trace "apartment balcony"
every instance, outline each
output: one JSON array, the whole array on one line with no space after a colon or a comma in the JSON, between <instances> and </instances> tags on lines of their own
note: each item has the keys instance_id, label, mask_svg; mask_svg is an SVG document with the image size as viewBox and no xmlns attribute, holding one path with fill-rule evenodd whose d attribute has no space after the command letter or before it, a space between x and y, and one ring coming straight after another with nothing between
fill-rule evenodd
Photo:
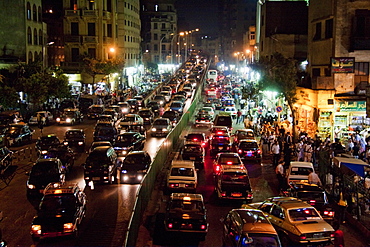
<instances>
[{"instance_id":1,"label":"apartment balcony","mask_svg":"<svg viewBox=\"0 0 370 247\"><path fill-rule=\"evenodd\" d=\"M80 10L65 10L65 16L69 17L70 16L80 16Z\"/></svg>"},{"instance_id":2,"label":"apartment balcony","mask_svg":"<svg viewBox=\"0 0 370 247\"><path fill-rule=\"evenodd\" d=\"M103 43L106 44L112 44L113 42L113 38L111 37L103 37Z\"/></svg>"},{"instance_id":3,"label":"apartment balcony","mask_svg":"<svg viewBox=\"0 0 370 247\"><path fill-rule=\"evenodd\" d=\"M97 36L82 36L82 40L83 44L91 43L95 44L98 43L98 39Z\"/></svg>"},{"instance_id":4,"label":"apartment balcony","mask_svg":"<svg viewBox=\"0 0 370 247\"><path fill-rule=\"evenodd\" d=\"M98 15L98 10L82 10L82 16L85 17L97 17Z\"/></svg>"},{"instance_id":5,"label":"apartment balcony","mask_svg":"<svg viewBox=\"0 0 370 247\"><path fill-rule=\"evenodd\" d=\"M80 43L80 36L79 36L68 35L64 36L64 41L68 43Z\"/></svg>"},{"instance_id":6,"label":"apartment balcony","mask_svg":"<svg viewBox=\"0 0 370 247\"><path fill-rule=\"evenodd\" d=\"M111 12L107 11L103 11L103 18L107 20L110 20L111 18L111 14L112 16Z\"/></svg>"},{"instance_id":7,"label":"apartment balcony","mask_svg":"<svg viewBox=\"0 0 370 247\"><path fill-rule=\"evenodd\" d=\"M370 50L370 37L353 37L352 40L352 50Z\"/></svg>"}]
</instances>

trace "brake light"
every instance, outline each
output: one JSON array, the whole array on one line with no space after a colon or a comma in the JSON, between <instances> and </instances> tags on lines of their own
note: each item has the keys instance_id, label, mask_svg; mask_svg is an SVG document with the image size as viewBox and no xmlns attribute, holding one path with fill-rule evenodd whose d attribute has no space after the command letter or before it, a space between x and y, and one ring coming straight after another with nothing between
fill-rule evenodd
<instances>
[{"instance_id":1,"label":"brake light","mask_svg":"<svg viewBox=\"0 0 370 247\"><path fill-rule=\"evenodd\" d=\"M304 213L309 214L310 214L310 211L308 210L304 210Z\"/></svg>"},{"instance_id":2,"label":"brake light","mask_svg":"<svg viewBox=\"0 0 370 247\"><path fill-rule=\"evenodd\" d=\"M234 163L230 161L229 162L228 160L227 165L232 165Z\"/></svg>"},{"instance_id":3,"label":"brake light","mask_svg":"<svg viewBox=\"0 0 370 247\"><path fill-rule=\"evenodd\" d=\"M201 145L203 146L206 146L206 143L204 142L203 141Z\"/></svg>"},{"instance_id":4,"label":"brake light","mask_svg":"<svg viewBox=\"0 0 370 247\"><path fill-rule=\"evenodd\" d=\"M180 185L178 184L170 184L171 189L172 188L177 187Z\"/></svg>"},{"instance_id":5,"label":"brake light","mask_svg":"<svg viewBox=\"0 0 370 247\"><path fill-rule=\"evenodd\" d=\"M171 223L169 223L168 226L168 228L173 228L173 224Z\"/></svg>"},{"instance_id":6,"label":"brake light","mask_svg":"<svg viewBox=\"0 0 370 247\"><path fill-rule=\"evenodd\" d=\"M206 229L206 225L201 225L201 229L204 230Z\"/></svg>"},{"instance_id":7,"label":"brake light","mask_svg":"<svg viewBox=\"0 0 370 247\"><path fill-rule=\"evenodd\" d=\"M221 196L225 197L226 196L226 192L222 192L221 195Z\"/></svg>"},{"instance_id":8,"label":"brake light","mask_svg":"<svg viewBox=\"0 0 370 247\"><path fill-rule=\"evenodd\" d=\"M334 233L331 233L330 236L332 239L334 237Z\"/></svg>"},{"instance_id":9,"label":"brake light","mask_svg":"<svg viewBox=\"0 0 370 247\"><path fill-rule=\"evenodd\" d=\"M197 141L199 139L195 138L194 137L193 141Z\"/></svg>"},{"instance_id":10,"label":"brake light","mask_svg":"<svg viewBox=\"0 0 370 247\"><path fill-rule=\"evenodd\" d=\"M239 148L238 153L242 153L242 150L240 149Z\"/></svg>"},{"instance_id":11,"label":"brake light","mask_svg":"<svg viewBox=\"0 0 370 247\"><path fill-rule=\"evenodd\" d=\"M324 211L324 213L323 213L325 216L334 217L334 211Z\"/></svg>"},{"instance_id":12,"label":"brake light","mask_svg":"<svg viewBox=\"0 0 370 247\"><path fill-rule=\"evenodd\" d=\"M261 154L261 150L259 148L257 151L258 154Z\"/></svg>"},{"instance_id":13,"label":"brake light","mask_svg":"<svg viewBox=\"0 0 370 247\"><path fill-rule=\"evenodd\" d=\"M305 236L300 236L301 241L302 240L306 240L307 237Z\"/></svg>"},{"instance_id":14,"label":"brake light","mask_svg":"<svg viewBox=\"0 0 370 247\"><path fill-rule=\"evenodd\" d=\"M221 166L217 165L215 167L215 172L219 172L220 171L220 167Z\"/></svg>"},{"instance_id":15,"label":"brake light","mask_svg":"<svg viewBox=\"0 0 370 247\"><path fill-rule=\"evenodd\" d=\"M317 200L310 200L309 203L311 205L315 205L316 201Z\"/></svg>"}]
</instances>

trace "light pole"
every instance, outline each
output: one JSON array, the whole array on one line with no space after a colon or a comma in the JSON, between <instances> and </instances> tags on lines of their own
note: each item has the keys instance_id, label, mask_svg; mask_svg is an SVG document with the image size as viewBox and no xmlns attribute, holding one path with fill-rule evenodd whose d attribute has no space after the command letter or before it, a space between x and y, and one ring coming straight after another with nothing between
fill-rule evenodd
<instances>
[{"instance_id":1,"label":"light pole","mask_svg":"<svg viewBox=\"0 0 370 247\"><path fill-rule=\"evenodd\" d=\"M166 35L162 35L164 36L160 39L160 43L159 52L160 53L159 56L160 56L159 59L159 64L162 64L162 43L163 39L167 36Z\"/></svg>"},{"instance_id":2,"label":"light pole","mask_svg":"<svg viewBox=\"0 0 370 247\"><path fill-rule=\"evenodd\" d=\"M48 65L47 61L48 57L46 53L46 47L54 44L53 40L52 42L45 43L42 47L42 49L43 55L42 53L43 58L42 65L43 65L43 69L45 69Z\"/></svg>"},{"instance_id":3,"label":"light pole","mask_svg":"<svg viewBox=\"0 0 370 247\"><path fill-rule=\"evenodd\" d=\"M185 35L185 34L184 32L180 32L178 35L178 63L181 63L181 37Z\"/></svg>"}]
</instances>

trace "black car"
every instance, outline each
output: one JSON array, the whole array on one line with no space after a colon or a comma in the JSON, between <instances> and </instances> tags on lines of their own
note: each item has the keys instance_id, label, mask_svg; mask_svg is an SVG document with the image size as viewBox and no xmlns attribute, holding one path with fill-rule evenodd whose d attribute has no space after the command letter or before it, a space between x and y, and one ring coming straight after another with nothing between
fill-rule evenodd
<instances>
[{"instance_id":1,"label":"black car","mask_svg":"<svg viewBox=\"0 0 370 247\"><path fill-rule=\"evenodd\" d=\"M113 146L118 156L125 156L131 151L135 151L142 150L145 144L146 140L145 136L137 132L125 132L122 134L118 135L116 140Z\"/></svg>"},{"instance_id":2,"label":"black car","mask_svg":"<svg viewBox=\"0 0 370 247\"><path fill-rule=\"evenodd\" d=\"M76 148L80 151L84 151L85 147L85 137L86 139L85 133L83 129L70 129L65 132L65 138L63 143L68 146L72 148Z\"/></svg>"},{"instance_id":3,"label":"black car","mask_svg":"<svg viewBox=\"0 0 370 247\"><path fill-rule=\"evenodd\" d=\"M42 153L40 157L45 159L50 158L56 158L60 159L63 165L63 167L67 172L71 171L72 167L73 167L75 158L73 150L69 147L65 145L61 144L60 145L48 147L50 148L45 152L47 153Z\"/></svg>"},{"instance_id":4,"label":"black car","mask_svg":"<svg viewBox=\"0 0 370 247\"><path fill-rule=\"evenodd\" d=\"M99 118L102 114L105 108L104 109L104 105L92 105L88 108L88 112L87 115L88 119L95 119Z\"/></svg>"},{"instance_id":5,"label":"black car","mask_svg":"<svg viewBox=\"0 0 370 247\"><path fill-rule=\"evenodd\" d=\"M57 146L61 144L61 143L58 137L54 134L49 134L39 137L38 139L35 146L37 151L39 155L41 154L45 154L49 148L50 147Z\"/></svg>"},{"instance_id":6,"label":"black car","mask_svg":"<svg viewBox=\"0 0 370 247\"><path fill-rule=\"evenodd\" d=\"M298 198L314 207L319 211L321 215L326 221L330 222L334 220L334 209L329 202L326 192L323 188L314 184L310 184L302 182L290 183L288 190L287 191L287 196Z\"/></svg>"},{"instance_id":7,"label":"black car","mask_svg":"<svg viewBox=\"0 0 370 247\"><path fill-rule=\"evenodd\" d=\"M0 175L4 173L7 168L12 165L13 155L13 151L9 150L10 149L5 146L0 146Z\"/></svg>"},{"instance_id":8,"label":"black car","mask_svg":"<svg viewBox=\"0 0 370 247\"><path fill-rule=\"evenodd\" d=\"M168 118L172 124L172 126L175 126L179 120L180 117L178 112L169 110L163 113L162 118Z\"/></svg>"},{"instance_id":9,"label":"black car","mask_svg":"<svg viewBox=\"0 0 370 247\"><path fill-rule=\"evenodd\" d=\"M112 143L114 143L117 137L118 133L117 129L116 127L109 124L100 124L95 127L93 135L93 141L109 141Z\"/></svg>"},{"instance_id":10,"label":"black car","mask_svg":"<svg viewBox=\"0 0 370 247\"><path fill-rule=\"evenodd\" d=\"M147 108L151 109L151 111L156 115L154 116L159 116L159 112L160 106L158 102L156 101L149 101L146 106Z\"/></svg>"},{"instance_id":11,"label":"black car","mask_svg":"<svg viewBox=\"0 0 370 247\"><path fill-rule=\"evenodd\" d=\"M27 181L27 198L31 201L38 200L42 198L44 191L45 187L50 183L55 182L65 182L65 170L62 163L60 159L54 158L50 158L48 159L38 159L32 167L30 172L28 173L29 177Z\"/></svg>"},{"instance_id":12,"label":"black car","mask_svg":"<svg viewBox=\"0 0 370 247\"><path fill-rule=\"evenodd\" d=\"M31 142L34 131L26 124L24 123L18 123L16 124L10 124L6 129L4 133L5 138L8 146L19 146L25 143L26 142Z\"/></svg>"},{"instance_id":13,"label":"black car","mask_svg":"<svg viewBox=\"0 0 370 247\"><path fill-rule=\"evenodd\" d=\"M130 105L131 109L130 111L131 113L135 113L139 108L138 100L136 99L128 99L126 102Z\"/></svg>"},{"instance_id":14,"label":"black car","mask_svg":"<svg viewBox=\"0 0 370 247\"><path fill-rule=\"evenodd\" d=\"M37 242L41 238L49 238L65 236L78 236L79 226L85 216L87 199L85 194L77 184L67 183L51 183L45 188L44 195L38 209L37 216L35 216L32 222L30 232L33 240Z\"/></svg>"},{"instance_id":15,"label":"black car","mask_svg":"<svg viewBox=\"0 0 370 247\"><path fill-rule=\"evenodd\" d=\"M187 233L191 233L193 237L197 236L204 240L206 235L208 231L208 226L206 210L202 194L178 193L172 193L166 210L164 222L166 231L169 232Z\"/></svg>"},{"instance_id":16,"label":"black car","mask_svg":"<svg viewBox=\"0 0 370 247\"><path fill-rule=\"evenodd\" d=\"M238 145L236 147L236 151L243 160L247 160L256 161L257 163L261 163L262 153L256 140L248 139L243 139L238 141Z\"/></svg>"},{"instance_id":17,"label":"black car","mask_svg":"<svg viewBox=\"0 0 370 247\"><path fill-rule=\"evenodd\" d=\"M152 110L148 109L141 109L138 113L138 115L142 117L143 120L145 125L151 125L154 119L154 112L153 114Z\"/></svg>"},{"instance_id":18,"label":"black car","mask_svg":"<svg viewBox=\"0 0 370 247\"><path fill-rule=\"evenodd\" d=\"M198 142L186 142L184 146L181 151L181 156L183 160L189 160L194 161L195 165L197 168L201 168L204 165L205 151L201 144Z\"/></svg>"},{"instance_id":19,"label":"black car","mask_svg":"<svg viewBox=\"0 0 370 247\"><path fill-rule=\"evenodd\" d=\"M131 151L124 159L121 163L120 168L120 182L123 183L140 183L147 172L149 168L152 161L150 155L145 151Z\"/></svg>"},{"instance_id":20,"label":"black car","mask_svg":"<svg viewBox=\"0 0 370 247\"><path fill-rule=\"evenodd\" d=\"M230 140L230 136L228 135L215 135L217 136L212 136L212 138L210 140L210 155L213 156L220 152L231 152L232 150L231 142Z\"/></svg>"},{"instance_id":21,"label":"black car","mask_svg":"<svg viewBox=\"0 0 370 247\"><path fill-rule=\"evenodd\" d=\"M253 200L253 194L248 173L246 168L242 166L225 165L221 167L220 173L216 173L215 180L215 191L218 199L239 200L246 200L250 202Z\"/></svg>"}]
</instances>

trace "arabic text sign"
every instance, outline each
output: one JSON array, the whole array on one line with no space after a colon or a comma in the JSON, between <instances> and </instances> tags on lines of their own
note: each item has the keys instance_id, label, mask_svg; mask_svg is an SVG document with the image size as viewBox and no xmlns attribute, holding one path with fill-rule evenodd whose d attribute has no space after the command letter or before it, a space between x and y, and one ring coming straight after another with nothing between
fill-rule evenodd
<instances>
[{"instance_id":1,"label":"arabic text sign","mask_svg":"<svg viewBox=\"0 0 370 247\"><path fill-rule=\"evenodd\" d=\"M353 57L332 57L331 60L331 69L332 73L354 73L355 58Z\"/></svg>"}]
</instances>

